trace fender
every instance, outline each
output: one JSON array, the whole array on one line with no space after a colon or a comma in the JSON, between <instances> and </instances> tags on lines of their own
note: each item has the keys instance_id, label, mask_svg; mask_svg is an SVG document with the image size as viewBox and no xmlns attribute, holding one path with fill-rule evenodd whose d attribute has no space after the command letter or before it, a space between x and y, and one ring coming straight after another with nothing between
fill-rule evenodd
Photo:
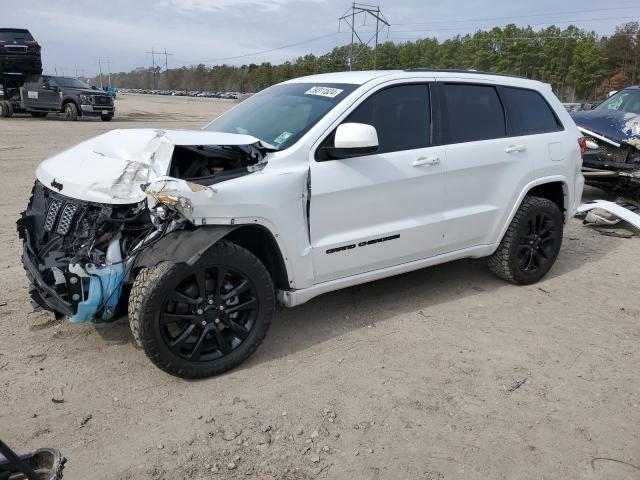
<instances>
[{"instance_id":1,"label":"fender","mask_svg":"<svg viewBox=\"0 0 640 480\"><path fill-rule=\"evenodd\" d=\"M160 240L141 251L137 256L134 263L134 268L148 267L152 267L164 260L169 260L175 263L185 263L192 265L213 245L238 227L234 225L217 225L213 226L206 226L200 227L194 230L183 230L171 232L160 239Z\"/></svg>"},{"instance_id":2,"label":"fender","mask_svg":"<svg viewBox=\"0 0 640 480\"><path fill-rule=\"evenodd\" d=\"M507 229L526 195L532 188L543 184L555 182L560 182L563 184L564 196L564 208L567 213L565 217L565 225L573 215L571 212L571 196L569 190L569 185L566 177L561 175L555 175L553 176L538 178L530 182L524 186L519 195L503 225L497 238L494 251L498 246L505 234Z\"/></svg>"}]
</instances>

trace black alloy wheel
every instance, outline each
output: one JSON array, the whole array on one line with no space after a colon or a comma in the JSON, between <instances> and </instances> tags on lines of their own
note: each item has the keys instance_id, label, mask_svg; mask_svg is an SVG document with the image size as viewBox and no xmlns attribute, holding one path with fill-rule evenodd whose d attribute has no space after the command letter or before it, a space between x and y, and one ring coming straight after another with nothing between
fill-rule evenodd
<instances>
[{"instance_id":1,"label":"black alloy wheel","mask_svg":"<svg viewBox=\"0 0 640 480\"><path fill-rule=\"evenodd\" d=\"M525 272L533 272L539 269L545 268L547 263L554 260L553 249L557 241L557 233L554 220L551 216L545 213L538 213L528 219L526 226L526 232L520 236L520 248L518 254L518 260L520 268Z\"/></svg>"},{"instance_id":2,"label":"black alloy wheel","mask_svg":"<svg viewBox=\"0 0 640 480\"><path fill-rule=\"evenodd\" d=\"M130 293L128 311L131 329L136 341L154 364L170 374L185 378L203 378L222 373L237 366L253 354L265 337L275 312L275 288L269 271L255 255L236 244L222 240L210 248L201 258L191 265L184 263L161 262L152 267L143 268L137 275Z\"/></svg>"},{"instance_id":3,"label":"black alloy wheel","mask_svg":"<svg viewBox=\"0 0 640 480\"><path fill-rule=\"evenodd\" d=\"M254 326L259 304L256 290L251 280L238 271L224 265L196 266L176 286L168 295L159 313L159 320L162 337L168 348L183 359L193 362L203 362L215 360L229 354L246 340Z\"/></svg>"}]
</instances>

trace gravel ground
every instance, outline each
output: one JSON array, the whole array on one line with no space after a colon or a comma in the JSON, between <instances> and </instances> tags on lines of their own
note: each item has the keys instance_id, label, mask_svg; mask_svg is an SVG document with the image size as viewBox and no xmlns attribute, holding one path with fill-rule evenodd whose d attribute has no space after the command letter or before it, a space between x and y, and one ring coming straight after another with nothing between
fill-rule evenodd
<instances>
[{"instance_id":1,"label":"gravel ground","mask_svg":"<svg viewBox=\"0 0 640 480\"><path fill-rule=\"evenodd\" d=\"M511 286L490 276L482 260L460 261L324 295L296 309L281 309L265 342L253 357L233 372L203 381L186 381L163 374L135 347L125 317L100 329L56 321L50 313L31 313L14 222L27 202L37 164L45 157L111 128L161 127L196 128L232 104L218 100L126 95L118 100L115 121L15 118L0 120L0 244L0 269L0 436L18 451L53 445L69 458L65 479L198 479L208 478L305 479L640 479L640 352L640 297L637 293L639 240L607 237L573 219L568 227L559 259L543 283L525 287Z\"/></svg>"}]
</instances>

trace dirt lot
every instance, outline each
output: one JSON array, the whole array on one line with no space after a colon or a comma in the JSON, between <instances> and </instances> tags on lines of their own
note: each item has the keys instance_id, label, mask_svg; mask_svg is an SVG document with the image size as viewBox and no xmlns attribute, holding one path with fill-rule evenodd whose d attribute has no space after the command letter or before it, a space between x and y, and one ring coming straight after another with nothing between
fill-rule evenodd
<instances>
[{"instance_id":1,"label":"dirt lot","mask_svg":"<svg viewBox=\"0 0 640 480\"><path fill-rule=\"evenodd\" d=\"M118 114L112 123L23 118L0 119L0 244L1 291L0 309L0 437L19 450L55 445L69 458L65 479L331 478L336 479L640 479L640 309L638 256L640 240L606 237L574 220L569 225L557 264L541 284L518 288L493 278L480 260L461 261L325 295L295 309L281 310L263 346L241 368L219 377L197 382L176 379L155 368L134 344L125 318L100 329L56 321L49 313L31 313L14 223L27 201L37 164L45 157L111 128L162 127L197 128L230 105L227 101L128 95L117 101Z\"/></svg>"}]
</instances>

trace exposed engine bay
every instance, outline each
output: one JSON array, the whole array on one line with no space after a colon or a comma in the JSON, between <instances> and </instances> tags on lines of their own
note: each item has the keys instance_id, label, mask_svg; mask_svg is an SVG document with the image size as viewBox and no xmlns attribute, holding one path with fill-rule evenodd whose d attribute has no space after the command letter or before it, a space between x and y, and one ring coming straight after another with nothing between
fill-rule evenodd
<instances>
[{"instance_id":1,"label":"exposed engine bay","mask_svg":"<svg viewBox=\"0 0 640 480\"><path fill-rule=\"evenodd\" d=\"M209 145L186 146L180 145L175 147L168 175L174 178L195 181L199 180L204 184L211 184L224 179L228 179L246 173L249 168L261 162L265 154L253 145L239 145L231 146Z\"/></svg>"}]
</instances>

